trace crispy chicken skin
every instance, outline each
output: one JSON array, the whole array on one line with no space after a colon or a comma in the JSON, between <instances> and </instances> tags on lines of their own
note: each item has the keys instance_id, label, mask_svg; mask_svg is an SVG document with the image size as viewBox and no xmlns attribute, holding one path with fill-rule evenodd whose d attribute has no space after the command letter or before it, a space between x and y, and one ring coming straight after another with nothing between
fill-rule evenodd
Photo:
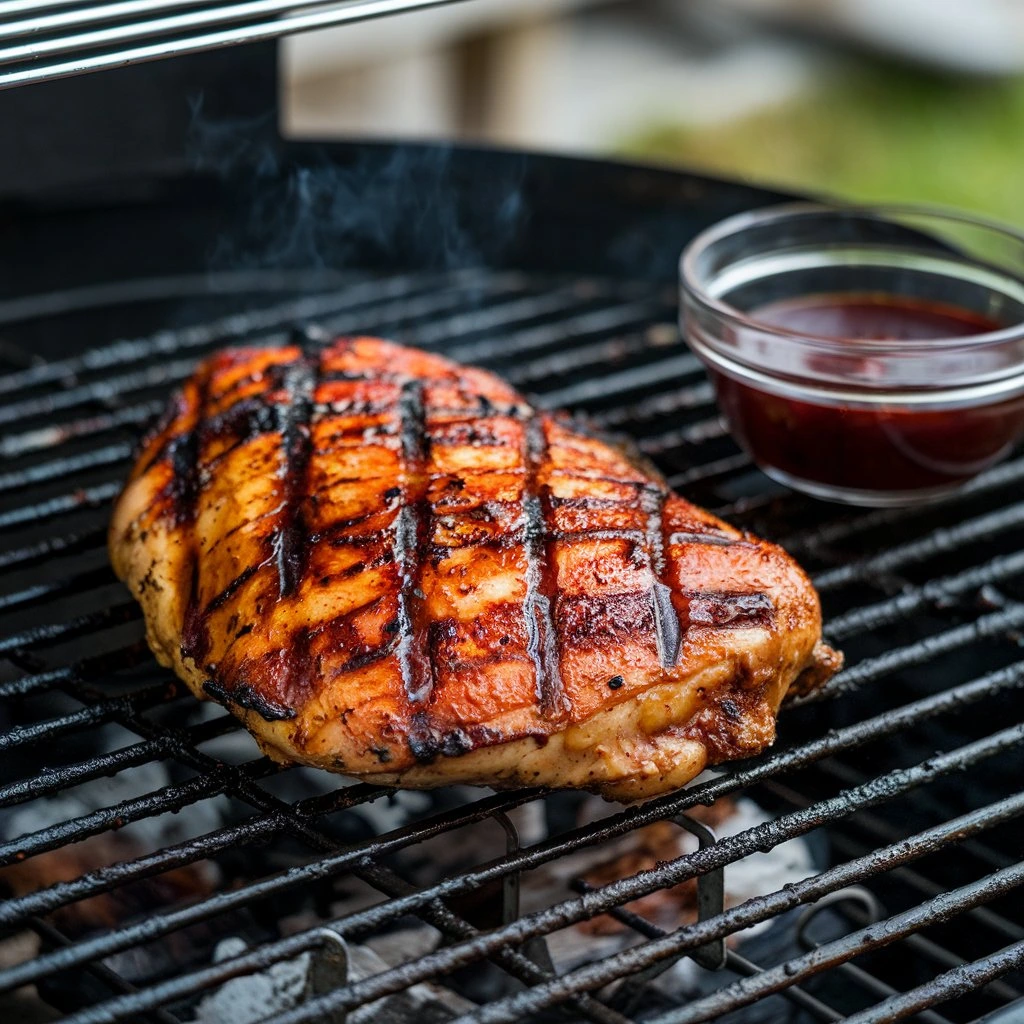
<instances>
[{"instance_id":1,"label":"crispy chicken skin","mask_svg":"<svg viewBox=\"0 0 1024 1024\"><path fill-rule=\"evenodd\" d=\"M820 643L820 601L804 573L780 548L737 531L677 496L609 445L585 435L561 418L536 411L495 375L376 339L354 337L308 354L297 347L228 349L200 365L147 438L113 515L108 543L114 568L143 606L151 649L201 697L214 697L242 719L268 755L386 784L423 788L459 782L497 786L585 787L622 801L645 798L679 787L709 764L756 753L774 740L776 711L790 686L815 686L837 670L840 657Z\"/></svg>"}]
</instances>

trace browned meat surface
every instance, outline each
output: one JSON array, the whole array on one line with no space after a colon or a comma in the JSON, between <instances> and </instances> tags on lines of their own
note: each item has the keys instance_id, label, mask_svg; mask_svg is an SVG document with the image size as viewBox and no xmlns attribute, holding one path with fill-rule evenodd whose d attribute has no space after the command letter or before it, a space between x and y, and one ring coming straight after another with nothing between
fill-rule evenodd
<instances>
[{"instance_id":1,"label":"browned meat surface","mask_svg":"<svg viewBox=\"0 0 1024 1024\"><path fill-rule=\"evenodd\" d=\"M774 740L776 711L790 684L815 685L836 670L839 657L820 643L820 602L805 575L781 549L735 530L668 491L613 448L526 404L516 392L489 373L375 339L340 340L313 356L293 347L227 350L204 363L173 399L161 424L149 435L114 513L109 539L113 566L143 606L150 646L197 694L222 701L243 720L269 755L394 785L427 787L456 782L587 787L620 799L642 798L680 786L712 763L757 752Z\"/></svg>"}]
</instances>

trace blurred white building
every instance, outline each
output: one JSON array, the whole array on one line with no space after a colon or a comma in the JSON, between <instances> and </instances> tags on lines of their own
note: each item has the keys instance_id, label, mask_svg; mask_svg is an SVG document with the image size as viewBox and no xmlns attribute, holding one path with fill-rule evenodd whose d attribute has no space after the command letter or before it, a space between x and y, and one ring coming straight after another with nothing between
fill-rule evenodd
<instances>
[{"instance_id":1,"label":"blurred white building","mask_svg":"<svg viewBox=\"0 0 1024 1024\"><path fill-rule=\"evenodd\" d=\"M996 74L1024 70L1024 3L1019 0L618 0L464 0L449 6L294 37L285 41L285 130L294 136L371 135L460 138L571 151L606 149L637 129L637 120L703 123L726 120L784 100L814 85L837 59L834 53L808 44L818 36L962 72Z\"/></svg>"}]
</instances>

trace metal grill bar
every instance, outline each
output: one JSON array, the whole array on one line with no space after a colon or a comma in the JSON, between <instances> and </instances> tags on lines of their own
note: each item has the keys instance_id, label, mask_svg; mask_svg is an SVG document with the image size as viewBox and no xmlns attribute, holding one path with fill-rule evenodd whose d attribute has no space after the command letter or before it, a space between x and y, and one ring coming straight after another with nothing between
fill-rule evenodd
<instances>
[{"instance_id":1,"label":"metal grill bar","mask_svg":"<svg viewBox=\"0 0 1024 1024\"><path fill-rule=\"evenodd\" d=\"M131 993L137 991L135 987L102 964L94 964L88 968L90 974L97 978L108 987L115 991ZM48 942L60 945L68 945L68 940L59 932L43 921L32 921L32 929ZM160 1024L178 1024L175 1018L164 1010L158 1010L142 1018L147 1021L156 1021Z\"/></svg>"},{"instance_id":2,"label":"metal grill bar","mask_svg":"<svg viewBox=\"0 0 1024 1024\"><path fill-rule=\"evenodd\" d=\"M954 527L936 530L926 537L882 552L821 574L814 579L819 591L826 592L854 583L862 582L957 549L974 541L990 537L1002 531L1008 531L1024 523L1024 501L1004 507L997 511L966 520Z\"/></svg>"},{"instance_id":3,"label":"metal grill bar","mask_svg":"<svg viewBox=\"0 0 1024 1024\"><path fill-rule=\"evenodd\" d=\"M859 608L828 622L828 636L837 640L895 623L931 605L978 590L985 585L1003 581L1024 573L1024 552L1019 551L1005 556L999 556L979 566L974 566L952 576L929 582L919 588L915 588L888 600Z\"/></svg>"},{"instance_id":4,"label":"metal grill bar","mask_svg":"<svg viewBox=\"0 0 1024 1024\"><path fill-rule=\"evenodd\" d=\"M675 388L667 394L658 394L647 396L639 401L625 406L601 412L601 422L608 427L629 425L634 431L644 421L712 404L714 400L714 391L709 381L704 380L688 387Z\"/></svg>"},{"instance_id":5,"label":"metal grill bar","mask_svg":"<svg viewBox=\"0 0 1024 1024\"><path fill-rule=\"evenodd\" d=\"M872 848L870 843L852 841L847 837L845 825L852 826L855 822L861 830L868 831L883 842L890 843L899 839L899 833L894 829L880 827L881 823L868 812L858 812L849 822L838 825L833 831L831 837L836 846L849 856L860 856ZM1003 937L1012 940L1024 938L1024 929L987 908L979 907L968 911L969 916L998 932ZM896 868L891 876L900 878L928 897L935 896L944 892L943 887L908 868ZM813 801L774 780L767 780L762 785L794 806L803 807L811 806ZM960 849L969 850L973 844L966 840ZM820 766L827 770L827 764L823 761ZM997 864L1000 868L1006 864Z\"/></svg>"},{"instance_id":6,"label":"metal grill bar","mask_svg":"<svg viewBox=\"0 0 1024 1024\"><path fill-rule=\"evenodd\" d=\"M208 799L238 788L242 781L262 778L276 770L272 762L262 757L230 773L221 771L216 777L200 776L179 785L166 787L149 794L37 831L0 844L0 865L14 863L85 838L118 828L146 817L175 812Z\"/></svg>"},{"instance_id":7,"label":"metal grill bar","mask_svg":"<svg viewBox=\"0 0 1024 1024\"><path fill-rule=\"evenodd\" d=\"M486 287L490 291L522 287L523 279L518 275L485 275L474 270L445 275L399 275L351 285L341 292L332 291L324 295L308 295L264 309L226 316L213 321L177 330L164 329L144 338L120 341L90 349L83 354L40 364L0 377L0 395L10 394L45 385L59 385L64 379L73 379L85 373L107 370L126 363L166 358L182 351L241 342L275 341L274 330L281 341L287 340L284 328L290 325L358 311L367 307L436 293L440 289Z\"/></svg>"},{"instance_id":8,"label":"metal grill bar","mask_svg":"<svg viewBox=\"0 0 1024 1024\"><path fill-rule=\"evenodd\" d=\"M32 505L0 514L0 530L57 517L72 511L88 508L98 507L111 501L120 492L120 483L111 483L82 490L70 495L61 496Z\"/></svg>"},{"instance_id":9,"label":"metal grill bar","mask_svg":"<svg viewBox=\"0 0 1024 1024\"><path fill-rule=\"evenodd\" d=\"M280 802L253 787L249 778L242 771L228 769L232 779L231 791L262 811L288 813ZM431 905L424 910L424 918L455 937L470 938L478 934L444 907ZM500 950L491 958L515 976L528 981L550 976L543 972L538 975L536 966L516 952ZM588 997L573 1000L575 1004L588 1018L603 1024L629 1024L621 1016L608 1010ZM315 848L332 849L334 844L310 828L292 814L288 816L289 831L308 839ZM357 877L367 878L388 894L393 891L395 883L379 881L382 875L390 877L386 870L370 863L353 868ZM195 767L211 767L211 760L189 748L179 747L175 754L179 759ZM135 715L129 712L121 716L125 722L144 735L152 733L152 728L141 724ZM366 787L368 797L374 795L371 787ZM322 937L323 929L317 928L314 933Z\"/></svg>"},{"instance_id":10,"label":"metal grill bar","mask_svg":"<svg viewBox=\"0 0 1024 1024\"><path fill-rule=\"evenodd\" d=\"M0 569L7 570L15 568L25 568L46 560L55 555L72 553L97 546L105 536L105 529L82 534L71 534L47 539L31 546L0 553Z\"/></svg>"},{"instance_id":11,"label":"metal grill bar","mask_svg":"<svg viewBox=\"0 0 1024 1024\"><path fill-rule=\"evenodd\" d=\"M925 638L905 647L900 647L872 659L867 659L837 675L824 686L810 693L793 698L788 704L795 707L828 699L856 690L866 683L898 670L926 663L941 654L946 654L980 640L998 637L1024 624L1024 604L1013 604L1006 608L971 622Z\"/></svg>"},{"instance_id":12,"label":"metal grill bar","mask_svg":"<svg viewBox=\"0 0 1024 1024\"><path fill-rule=\"evenodd\" d=\"M254 269L131 279L85 285L41 294L33 294L0 300L0 324L9 325L113 307L120 309L147 302L189 299L198 297L243 296L296 293L336 292L341 289L351 290L364 280L367 275L326 269ZM38 369L50 364L39 361L31 368Z\"/></svg>"},{"instance_id":13,"label":"metal grill bar","mask_svg":"<svg viewBox=\"0 0 1024 1024\"><path fill-rule=\"evenodd\" d=\"M532 961L518 950L502 949L495 953L495 961L526 982L534 984L542 983L552 978L552 973ZM463 922L440 903L430 905L424 917L428 922L439 924L446 933L470 941L481 933L477 929ZM630 1024L627 1018L587 995L581 993L571 1001L589 1019L602 1024ZM414 891L411 887L387 868L374 864L363 869L378 888L392 897Z\"/></svg>"},{"instance_id":14,"label":"metal grill bar","mask_svg":"<svg viewBox=\"0 0 1024 1024\"><path fill-rule=\"evenodd\" d=\"M0 697L25 696L69 685L83 678L103 677L112 672L143 664L150 665L152 661L152 653L142 640L111 655L106 654L83 660L70 666L25 676L7 683L0 684Z\"/></svg>"},{"instance_id":15,"label":"metal grill bar","mask_svg":"<svg viewBox=\"0 0 1024 1024\"><path fill-rule=\"evenodd\" d=\"M64 767L59 771L50 771L41 775L0 786L0 806L10 806L56 793L69 787L152 762L173 752L174 743L162 737L144 741L108 754ZM227 714L196 727L190 738L193 746L237 729L237 722ZM73 836L73 841L79 841L79 832Z\"/></svg>"},{"instance_id":16,"label":"metal grill bar","mask_svg":"<svg viewBox=\"0 0 1024 1024\"><path fill-rule=\"evenodd\" d=\"M286 344L291 340L281 327L296 321L290 313L298 305L308 310L308 316L328 328L351 322L354 316L371 317L379 329L401 326L408 319L437 316L462 300L462 288L449 286L424 293L416 291L402 295L399 304L393 296L350 302L332 292L315 303L308 299L242 318L235 317L211 327L201 327L160 346L162 357L185 350L191 353L188 358L166 361L111 376L105 371L150 358L157 338L118 344L116 357L106 365L87 367L92 372L102 371L103 376L67 390L26 399L0 410L0 422L16 422L26 417L46 415L92 403L116 401L143 389L176 385L195 369L195 349L241 341ZM505 328L519 318L563 314L583 304L573 288L553 289L539 297L522 297L522 287L512 278L490 289L492 305L471 314L460 314L454 321L446 320L447 329L443 333L429 330L436 320L416 332L418 344L451 343L453 337L488 329ZM380 320L375 311L381 308L388 310L388 317ZM622 322L629 323L638 320L635 314ZM134 353L126 358L123 350L129 349ZM76 377L86 372L84 367L76 371Z\"/></svg>"},{"instance_id":17,"label":"metal grill bar","mask_svg":"<svg viewBox=\"0 0 1024 1024\"><path fill-rule=\"evenodd\" d=\"M861 784L869 780L868 775L849 766L837 758L833 757L822 761L818 766L819 770L846 785ZM1010 866L1017 858L998 853L978 843L972 842L964 844L963 849L982 862L986 868L999 868ZM875 815L865 812L857 817L861 827L866 828L873 834L887 840L895 838L899 831ZM926 791L918 795L917 802L919 806L930 807L933 811L944 813L944 808ZM1024 929L1020 934L1013 937L1024 937Z\"/></svg>"},{"instance_id":18,"label":"metal grill bar","mask_svg":"<svg viewBox=\"0 0 1024 1024\"><path fill-rule=\"evenodd\" d=\"M968 961L935 942L919 934L909 934L903 938L904 945L922 957L943 968L960 966ZM1022 993L1008 984L997 980L978 990L992 997L1008 1002L1022 998ZM965 911L963 916L976 920L984 919L978 916L986 913L985 906L976 906ZM856 907L843 908L847 915L865 923L870 923L866 915L857 913ZM885 994L890 995L895 994L895 990Z\"/></svg>"},{"instance_id":19,"label":"metal grill bar","mask_svg":"<svg viewBox=\"0 0 1024 1024\"><path fill-rule=\"evenodd\" d=\"M33 466L23 470L0 475L0 494L6 491L19 489L44 483L83 471L122 464L130 457L132 449L130 444L112 445L65 459Z\"/></svg>"},{"instance_id":20,"label":"metal grill bar","mask_svg":"<svg viewBox=\"0 0 1024 1024\"><path fill-rule=\"evenodd\" d=\"M545 394L543 398L545 405L552 407L575 407L596 399L604 400L617 394L646 387L669 378L695 372L700 368L694 357L687 352L672 356L653 364L627 368L593 379L579 382Z\"/></svg>"},{"instance_id":21,"label":"metal grill bar","mask_svg":"<svg viewBox=\"0 0 1024 1024\"><path fill-rule=\"evenodd\" d=\"M1019 942L975 962L955 969L939 976L930 983L888 1000L869 1011L864 1011L847 1018L848 1024L871 1024L879 1018L896 1022L927 1007L935 1005L980 987L1003 975L1024 965L1024 942Z\"/></svg>"},{"instance_id":22,"label":"metal grill bar","mask_svg":"<svg viewBox=\"0 0 1024 1024\"><path fill-rule=\"evenodd\" d=\"M558 325L508 331L517 319L538 316L537 299L521 299L515 278L491 292L496 304L487 310L461 317L446 334L448 344L441 346L449 356L475 362L511 350L522 352L558 344L568 335L577 340L628 327L638 328L648 322L658 307L649 300L614 304L609 308L580 313L557 321ZM91 402L109 403L150 386L176 384L195 366L191 359L162 364L161 368L133 372L83 385L66 393L25 400L10 407L9 417L12 422L60 409L72 409ZM159 412L163 402L148 402L120 408L118 412L28 431L0 439L0 454L12 457L115 428L142 424ZM372 328L380 334L402 326L409 317L433 316L462 300L460 293L441 288L422 297L413 296L399 316L385 319L373 315ZM239 325L221 322L215 329L193 329L172 350L227 343L245 333ZM352 303L326 302L322 302L316 316L328 331L351 325ZM538 313L566 312L587 303L570 289L557 289L544 296ZM253 332L285 322L295 303L245 319ZM504 330L500 344L485 338L451 347L460 330L467 333L500 327ZM128 342L116 347L119 352L127 347L129 358L143 358L153 346L153 342ZM264 343L286 344L290 339L283 335L259 338ZM172 345L165 340L160 346L165 357ZM423 343L416 330L407 331L416 341ZM109 369L106 357L94 360ZM361 315L372 316L372 307L366 307Z\"/></svg>"},{"instance_id":23,"label":"metal grill bar","mask_svg":"<svg viewBox=\"0 0 1024 1024\"><path fill-rule=\"evenodd\" d=\"M0 595L0 611L29 606L58 597L93 589L114 582L116 578L106 566L98 569L83 573L73 578L38 584L10 594Z\"/></svg>"},{"instance_id":24,"label":"metal grill bar","mask_svg":"<svg viewBox=\"0 0 1024 1024\"><path fill-rule=\"evenodd\" d=\"M14 652L42 645L50 645L59 640L72 639L108 626L118 625L137 620L142 616L134 602L124 602L95 613L84 615L63 623L50 624L31 628L4 638L0 642L0 654L5 655Z\"/></svg>"},{"instance_id":25,"label":"metal grill bar","mask_svg":"<svg viewBox=\"0 0 1024 1024\"><path fill-rule=\"evenodd\" d=\"M165 401L153 401L121 409L114 413L101 414L59 426L30 430L20 434L11 434L0 438L0 458L14 458L40 451L45 451L72 440L86 438L122 428L138 428L163 411Z\"/></svg>"},{"instance_id":26,"label":"metal grill bar","mask_svg":"<svg viewBox=\"0 0 1024 1024\"><path fill-rule=\"evenodd\" d=\"M866 513L840 517L811 531L786 536L779 542L786 548L795 552L827 551L831 545L848 540L864 533L894 527L908 520L927 513L928 506L908 506L908 507L879 509ZM1024 459L1014 458L988 469L967 483L958 491L943 501L947 508L997 489L1019 483L1024 477Z\"/></svg>"},{"instance_id":27,"label":"metal grill bar","mask_svg":"<svg viewBox=\"0 0 1024 1024\"><path fill-rule=\"evenodd\" d=\"M0 735L0 752L8 752L18 747L48 739L53 739L79 728L101 724L112 720L118 713L127 711L129 707L127 698L119 698L101 704L90 706L64 716L28 726L15 727L5 734Z\"/></svg>"},{"instance_id":28,"label":"metal grill bar","mask_svg":"<svg viewBox=\"0 0 1024 1024\"><path fill-rule=\"evenodd\" d=\"M195 369L195 358L190 358L157 364L147 369L120 375L44 396L10 404L0 409L0 424L17 422L23 419L36 416L47 416L85 404L98 403L108 403L121 398L126 393L154 387L165 387L179 382Z\"/></svg>"}]
</instances>

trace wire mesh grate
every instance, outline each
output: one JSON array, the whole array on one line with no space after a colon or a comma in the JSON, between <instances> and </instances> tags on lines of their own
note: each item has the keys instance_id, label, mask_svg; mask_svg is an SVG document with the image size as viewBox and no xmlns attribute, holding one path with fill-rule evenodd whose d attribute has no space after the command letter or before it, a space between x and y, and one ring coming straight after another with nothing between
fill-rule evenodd
<instances>
[{"instance_id":1,"label":"wire mesh grate","mask_svg":"<svg viewBox=\"0 0 1024 1024\"><path fill-rule=\"evenodd\" d=\"M701 367L676 340L673 297L648 284L475 271L327 282L321 291L243 313L230 305L221 319L100 346L56 362L19 359L0 380L0 614L0 751L0 875L10 895L0 908L0 989L18 1006L34 1000L75 1021L224 1019L224 998L240 1008L262 978L297 988L290 1003L262 1007L275 1023L348 1019L498 1021L561 1019L613 1022L884 1020L967 1021L1015 1004L1024 995L1020 833L1024 608L1024 507L1017 499L1024 458L1015 456L936 508L854 512L806 500L764 480L721 429ZM569 407L603 428L628 434L691 499L786 544L814 574L849 667L821 693L790 702L775 749L638 808L599 807L579 795L467 790L395 798L376 787L269 763L230 716L196 703L147 653L138 612L106 565L104 526L139 430L204 352L235 342L274 344L311 319L330 332L379 333L492 367L546 407ZM69 296L18 314L65 329L81 311ZM718 837L701 845L686 839L680 815L695 816ZM81 308L118 310L118 292L78 297ZM712 971L701 953L725 941L724 968ZM702 902L724 870L718 910Z\"/></svg>"}]
</instances>

